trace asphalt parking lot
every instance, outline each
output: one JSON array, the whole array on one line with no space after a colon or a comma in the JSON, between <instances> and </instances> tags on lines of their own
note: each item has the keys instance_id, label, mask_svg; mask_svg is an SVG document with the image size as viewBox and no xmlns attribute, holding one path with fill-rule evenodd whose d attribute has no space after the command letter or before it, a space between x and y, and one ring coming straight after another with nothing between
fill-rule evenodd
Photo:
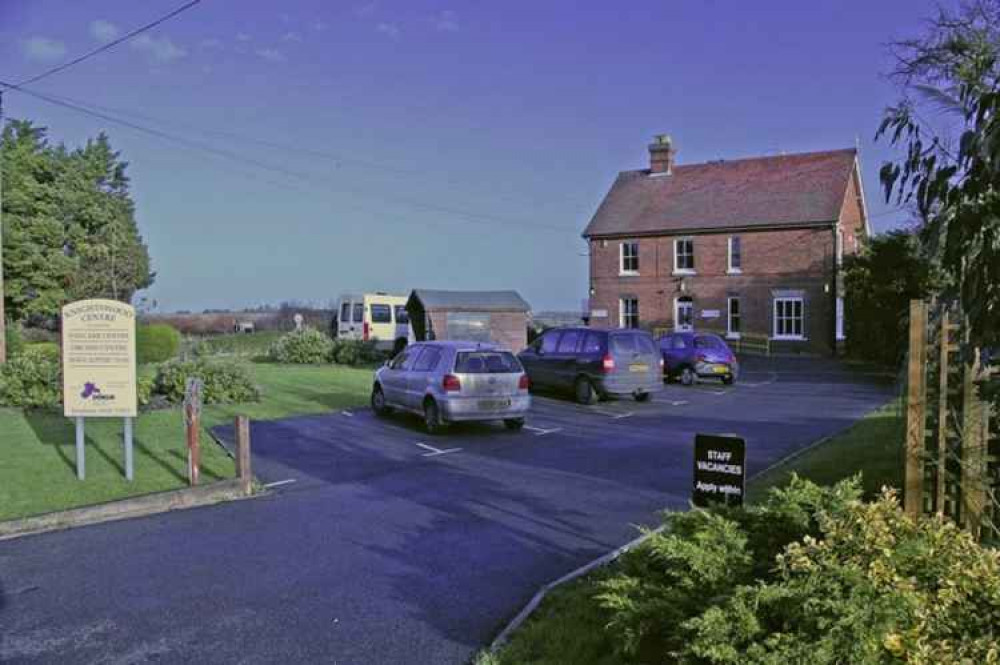
<instances>
[{"instance_id":1,"label":"asphalt parking lot","mask_svg":"<svg viewBox=\"0 0 1000 665\"><path fill-rule=\"evenodd\" d=\"M365 408L252 425L255 473L274 490L265 498L0 543L0 662L204 662L466 663L541 585L633 538L638 524L656 524L659 509L685 507L690 492L693 434L734 432L747 438L750 476L816 440L843 429L892 395L885 378L825 361L748 362L736 386L706 383L688 389L672 384L646 404L625 400L584 407L554 396L538 396L524 430L511 433L498 424L453 426L444 436L428 437L417 418L399 415L379 420Z\"/></svg>"}]
</instances>

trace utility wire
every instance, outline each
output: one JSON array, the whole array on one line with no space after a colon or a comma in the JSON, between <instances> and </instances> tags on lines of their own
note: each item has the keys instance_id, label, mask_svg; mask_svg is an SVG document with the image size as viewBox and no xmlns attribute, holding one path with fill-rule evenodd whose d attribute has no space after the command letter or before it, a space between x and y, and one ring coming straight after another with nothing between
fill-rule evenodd
<instances>
[{"instance_id":1,"label":"utility wire","mask_svg":"<svg viewBox=\"0 0 1000 665\"><path fill-rule=\"evenodd\" d=\"M149 30L190 9L201 2L201 0L191 0L191 1L156 20L133 30L125 35L82 55L35 76L22 81L16 85L22 86L31 84L58 73L112 48L140 34ZM9 84L2 84L8 87L16 87Z\"/></svg>"},{"instance_id":2,"label":"utility wire","mask_svg":"<svg viewBox=\"0 0 1000 665\"><path fill-rule=\"evenodd\" d=\"M68 102L0 80L0 86L13 90L53 105L65 108L146 134L194 150L203 152L288 177L305 181L330 189L330 182L311 174L280 167L258 159L202 142L178 136ZM387 196L379 192L375 193L361 189L340 186L335 188L340 191L397 203L413 207L460 217L471 223L487 224L494 228L499 224L523 226L538 230L577 234L579 230L561 226L504 217L425 202L407 198Z\"/></svg>"}]
</instances>

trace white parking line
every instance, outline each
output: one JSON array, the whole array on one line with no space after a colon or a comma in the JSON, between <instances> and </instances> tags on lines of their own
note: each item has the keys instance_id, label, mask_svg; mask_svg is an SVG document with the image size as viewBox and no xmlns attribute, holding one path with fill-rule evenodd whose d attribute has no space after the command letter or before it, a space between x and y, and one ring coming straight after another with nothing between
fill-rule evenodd
<instances>
[{"instance_id":1,"label":"white parking line","mask_svg":"<svg viewBox=\"0 0 1000 665\"><path fill-rule=\"evenodd\" d=\"M343 410L341 413L343 415L349 417L353 417L354 415L353 413L347 410Z\"/></svg>"},{"instance_id":2,"label":"white parking line","mask_svg":"<svg viewBox=\"0 0 1000 665\"><path fill-rule=\"evenodd\" d=\"M744 387L754 388L772 384L778 381L778 373L773 371L769 373L771 377L769 380L761 382L750 383L742 382L737 385Z\"/></svg>"},{"instance_id":3,"label":"white parking line","mask_svg":"<svg viewBox=\"0 0 1000 665\"><path fill-rule=\"evenodd\" d=\"M297 482L297 479L287 479L285 480L277 481L265 484L264 487L267 488L271 488L293 483Z\"/></svg>"},{"instance_id":4,"label":"white parking line","mask_svg":"<svg viewBox=\"0 0 1000 665\"><path fill-rule=\"evenodd\" d=\"M673 406L680 406L685 405L689 403L687 400L675 400L677 401L672 401L669 403Z\"/></svg>"},{"instance_id":5,"label":"white parking line","mask_svg":"<svg viewBox=\"0 0 1000 665\"><path fill-rule=\"evenodd\" d=\"M557 432L562 431L563 428L559 427L553 428L542 428L525 425L524 429L534 432L536 432L536 436L542 436L553 433Z\"/></svg>"},{"instance_id":6,"label":"white parking line","mask_svg":"<svg viewBox=\"0 0 1000 665\"><path fill-rule=\"evenodd\" d=\"M612 419L621 419L630 417L634 415L634 412L626 412L626 413L614 415Z\"/></svg>"},{"instance_id":7,"label":"white parking line","mask_svg":"<svg viewBox=\"0 0 1000 665\"><path fill-rule=\"evenodd\" d=\"M424 457L429 457L447 454L460 451L463 449L461 448L443 449L439 449L429 445L417 442L416 445L426 450L431 451L422 455Z\"/></svg>"}]
</instances>

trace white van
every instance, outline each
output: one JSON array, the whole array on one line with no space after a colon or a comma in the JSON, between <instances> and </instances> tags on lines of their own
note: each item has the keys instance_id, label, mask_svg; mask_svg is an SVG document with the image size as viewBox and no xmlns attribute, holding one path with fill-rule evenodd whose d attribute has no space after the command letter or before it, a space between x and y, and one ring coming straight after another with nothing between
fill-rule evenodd
<instances>
[{"instance_id":1,"label":"white van","mask_svg":"<svg viewBox=\"0 0 1000 665\"><path fill-rule=\"evenodd\" d=\"M341 296L338 309L337 336L342 338L376 341L376 346L381 349L397 349L413 341L414 337L406 309L407 296L392 295L381 292L364 294L346 294Z\"/></svg>"}]
</instances>

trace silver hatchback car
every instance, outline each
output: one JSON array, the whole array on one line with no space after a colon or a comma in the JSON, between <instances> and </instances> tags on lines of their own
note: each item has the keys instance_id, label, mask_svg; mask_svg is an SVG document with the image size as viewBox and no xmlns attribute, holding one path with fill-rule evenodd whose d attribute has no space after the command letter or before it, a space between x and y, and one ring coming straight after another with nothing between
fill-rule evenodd
<instances>
[{"instance_id":1,"label":"silver hatchback car","mask_svg":"<svg viewBox=\"0 0 1000 665\"><path fill-rule=\"evenodd\" d=\"M435 341L411 344L375 372L371 397L371 406L374 413L381 416L397 409L422 415L428 431L433 434L440 432L448 422L502 420L508 429L517 430L524 426L524 416L530 408L529 380L520 362L512 353L489 344L455 341Z\"/></svg>"}]
</instances>

